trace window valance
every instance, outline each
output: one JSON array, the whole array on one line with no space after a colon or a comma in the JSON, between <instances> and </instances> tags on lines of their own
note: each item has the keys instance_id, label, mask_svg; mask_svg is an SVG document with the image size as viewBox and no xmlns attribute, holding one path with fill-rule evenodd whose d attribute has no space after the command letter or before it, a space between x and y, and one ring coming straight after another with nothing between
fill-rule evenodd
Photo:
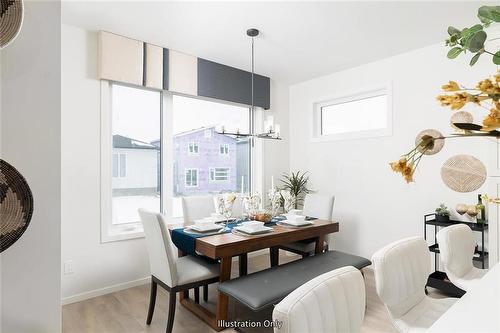
<instances>
[{"instance_id":1,"label":"window valance","mask_svg":"<svg viewBox=\"0 0 500 333\"><path fill-rule=\"evenodd\" d=\"M104 31L99 31L99 78L119 82L156 89L165 90L195 96L200 96L249 105L251 104L251 73L246 71L207 60L176 51ZM254 105L266 109L270 109L270 78L259 75L254 75Z\"/></svg>"}]
</instances>

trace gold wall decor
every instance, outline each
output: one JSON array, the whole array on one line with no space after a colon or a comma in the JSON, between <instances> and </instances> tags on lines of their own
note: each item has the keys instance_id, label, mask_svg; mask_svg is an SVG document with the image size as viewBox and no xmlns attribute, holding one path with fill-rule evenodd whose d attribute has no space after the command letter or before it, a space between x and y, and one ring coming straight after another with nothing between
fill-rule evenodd
<instances>
[{"instance_id":1,"label":"gold wall decor","mask_svg":"<svg viewBox=\"0 0 500 333\"><path fill-rule=\"evenodd\" d=\"M460 111L453 114L450 119L450 123L451 127L455 129L457 133L464 133L465 131L455 126L454 123L473 123L473 117L471 113L464 111Z\"/></svg>"},{"instance_id":2,"label":"gold wall decor","mask_svg":"<svg viewBox=\"0 0 500 333\"><path fill-rule=\"evenodd\" d=\"M439 138L444 136L440 132L434 129L427 129L420 132L417 136L415 140L415 144L418 151L426 155L432 155L436 154L441 151L444 145L444 139L440 139L434 140L430 142L426 149L421 145L422 141L428 138Z\"/></svg>"},{"instance_id":3,"label":"gold wall decor","mask_svg":"<svg viewBox=\"0 0 500 333\"><path fill-rule=\"evenodd\" d=\"M24 9L22 0L1 0L0 23L0 49L5 47L12 42L13 42L20 32L23 21Z\"/></svg>"},{"instance_id":4,"label":"gold wall decor","mask_svg":"<svg viewBox=\"0 0 500 333\"><path fill-rule=\"evenodd\" d=\"M486 168L482 162L476 158L470 155L464 155L456 155L448 159L443 165L441 169L441 177L446 186L456 192L465 193L475 191L483 185L486 179L487 173Z\"/></svg>"}]
</instances>

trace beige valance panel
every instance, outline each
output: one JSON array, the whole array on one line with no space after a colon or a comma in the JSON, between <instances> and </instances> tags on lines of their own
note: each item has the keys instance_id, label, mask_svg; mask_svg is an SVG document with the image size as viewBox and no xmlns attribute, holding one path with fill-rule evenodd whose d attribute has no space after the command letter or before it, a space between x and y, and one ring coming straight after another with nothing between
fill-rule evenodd
<instances>
[{"instance_id":1,"label":"beige valance panel","mask_svg":"<svg viewBox=\"0 0 500 333\"><path fill-rule=\"evenodd\" d=\"M114 34L102 31L99 35L99 68L100 78L115 81L139 85L143 85L143 43L139 41Z\"/></svg>"},{"instance_id":2,"label":"beige valance panel","mask_svg":"<svg viewBox=\"0 0 500 333\"><path fill-rule=\"evenodd\" d=\"M99 31L99 78L124 83L162 90L167 90L188 95L205 97L249 105L251 104L251 73L240 69L224 65L183 53L104 31ZM270 78L254 74L254 104L268 110L270 107Z\"/></svg>"}]
</instances>

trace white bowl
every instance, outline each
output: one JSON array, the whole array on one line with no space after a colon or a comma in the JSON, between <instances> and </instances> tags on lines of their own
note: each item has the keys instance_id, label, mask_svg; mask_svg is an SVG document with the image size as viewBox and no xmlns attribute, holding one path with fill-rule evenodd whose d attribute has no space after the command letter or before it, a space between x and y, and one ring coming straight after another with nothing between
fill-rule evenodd
<instances>
[{"instance_id":1,"label":"white bowl","mask_svg":"<svg viewBox=\"0 0 500 333\"><path fill-rule=\"evenodd\" d=\"M257 230L262 229L263 225L264 227L264 222L256 221L245 221L247 222L243 222L242 225L243 226L248 229L253 230Z\"/></svg>"},{"instance_id":2,"label":"white bowl","mask_svg":"<svg viewBox=\"0 0 500 333\"><path fill-rule=\"evenodd\" d=\"M214 225L215 223L213 218L206 218L202 219L194 220L194 224L198 226L205 226Z\"/></svg>"},{"instance_id":3,"label":"white bowl","mask_svg":"<svg viewBox=\"0 0 500 333\"><path fill-rule=\"evenodd\" d=\"M305 220L305 216L301 215L289 214L285 214L286 219L290 221L295 221L300 222L298 221L303 221Z\"/></svg>"}]
</instances>

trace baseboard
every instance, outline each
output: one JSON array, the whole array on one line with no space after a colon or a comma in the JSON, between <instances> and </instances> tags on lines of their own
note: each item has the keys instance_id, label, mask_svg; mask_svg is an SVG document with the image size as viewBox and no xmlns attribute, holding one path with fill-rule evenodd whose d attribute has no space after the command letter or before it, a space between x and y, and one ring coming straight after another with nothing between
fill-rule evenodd
<instances>
[{"instance_id":1,"label":"baseboard","mask_svg":"<svg viewBox=\"0 0 500 333\"><path fill-rule=\"evenodd\" d=\"M61 300L61 304L65 305L86 300L92 298L119 291L137 286L146 284L150 282L150 277L143 278L114 285L78 294L72 296L66 297Z\"/></svg>"}]
</instances>

